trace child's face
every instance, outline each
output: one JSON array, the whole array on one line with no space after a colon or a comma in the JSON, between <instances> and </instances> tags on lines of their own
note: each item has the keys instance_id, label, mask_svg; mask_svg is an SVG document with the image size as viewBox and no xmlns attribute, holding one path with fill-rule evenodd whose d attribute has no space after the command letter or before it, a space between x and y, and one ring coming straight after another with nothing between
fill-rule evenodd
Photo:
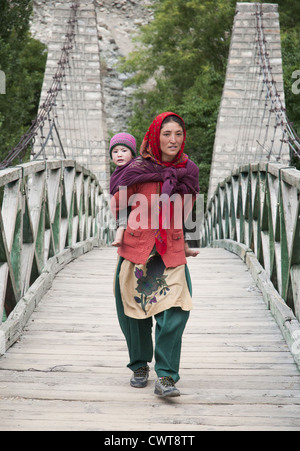
<instances>
[{"instance_id":1,"label":"child's face","mask_svg":"<svg viewBox=\"0 0 300 451\"><path fill-rule=\"evenodd\" d=\"M112 151L112 159L115 164L119 167L123 166L133 159L133 156L131 150L125 146L120 145L115 147Z\"/></svg>"}]
</instances>

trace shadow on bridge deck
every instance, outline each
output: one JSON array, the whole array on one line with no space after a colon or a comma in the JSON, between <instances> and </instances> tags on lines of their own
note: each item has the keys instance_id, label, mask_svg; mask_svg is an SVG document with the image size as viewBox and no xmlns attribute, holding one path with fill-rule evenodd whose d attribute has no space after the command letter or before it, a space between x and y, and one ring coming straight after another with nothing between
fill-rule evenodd
<instances>
[{"instance_id":1,"label":"shadow on bridge deck","mask_svg":"<svg viewBox=\"0 0 300 451\"><path fill-rule=\"evenodd\" d=\"M20 340L0 360L0 430L161 430L165 431L228 430L300 430L300 381L299 372L278 327L269 312L244 263L237 257L223 250L203 249L200 257L189 261L194 287L194 309L184 337L180 382L181 398L167 402L153 395L155 376L152 365L150 385L144 390L135 390L129 387L130 372L126 368L127 350L116 316L112 288L116 257L115 249L96 249L69 265L57 276L52 288L39 305Z\"/></svg>"}]
</instances>

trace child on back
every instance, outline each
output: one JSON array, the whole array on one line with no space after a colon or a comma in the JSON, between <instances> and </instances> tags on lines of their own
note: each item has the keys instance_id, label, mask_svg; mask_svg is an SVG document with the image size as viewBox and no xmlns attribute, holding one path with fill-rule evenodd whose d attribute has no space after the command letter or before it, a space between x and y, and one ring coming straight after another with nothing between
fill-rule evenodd
<instances>
[{"instance_id":1,"label":"child on back","mask_svg":"<svg viewBox=\"0 0 300 451\"><path fill-rule=\"evenodd\" d=\"M121 133L116 135L111 139L110 146L110 155L113 161L117 167L116 171L120 172L120 169L128 166L129 162L133 160L136 156L136 142L135 138L131 135L127 133ZM117 247L121 246L126 225L119 223L114 242L113 241L112 246Z\"/></svg>"}]
</instances>

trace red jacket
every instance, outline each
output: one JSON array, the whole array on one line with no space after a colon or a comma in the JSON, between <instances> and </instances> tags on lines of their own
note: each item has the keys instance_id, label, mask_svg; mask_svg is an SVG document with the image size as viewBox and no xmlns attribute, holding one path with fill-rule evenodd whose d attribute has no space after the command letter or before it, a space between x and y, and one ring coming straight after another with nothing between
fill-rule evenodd
<instances>
[{"instance_id":1,"label":"red jacket","mask_svg":"<svg viewBox=\"0 0 300 451\"><path fill-rule=\"evenodd\" d=\"M146 264L148 258L155 244L155 236L157 229L151 229L151 215L152 209L151 207L153 200L151 196L155 194L160 195L161 185L157 182L148 182L150 183L137 184L129 187L127 193L127 199L131 199L131 212L128 221L127 229L125 231L122 244L118 251L120 256L136 264ZM180 228L175 229L174 220L174 214L170 222L170 227L166 229L167 235L167 250L162 258L167 268L180 266L187 263L184 246L184 237L182 223ZM111 208L114 215L117 219L120 210L119 205L120 194L118 191L112 199ZM144 195L148 202L143 202L143 206L138 202L134 205L134 195L139 193ZM134 224L138 221L140 223L142 215L144 219L144 224L140 227L136 228Z\"/></svg>"}]
</instances>

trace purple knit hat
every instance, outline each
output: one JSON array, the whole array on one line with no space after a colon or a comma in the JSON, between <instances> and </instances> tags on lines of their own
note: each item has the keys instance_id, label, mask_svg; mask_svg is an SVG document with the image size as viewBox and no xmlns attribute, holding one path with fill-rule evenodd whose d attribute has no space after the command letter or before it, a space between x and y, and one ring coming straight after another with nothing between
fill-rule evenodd
<instances>
[{"instance_id":1,"label":"purple knit hat","mask_svg":"<svg viewBox=\"0 0 300 451\"><path fill-rule=\"evenodd\" d=\"M116 135L111 139L109 153L110 151L110 156L112 159L112 151L116 146L121 145L125 146L131 150L133 156L136 157L136 139L131 135L127 133L121 133Z\"/></svg>"}]
</instances>

